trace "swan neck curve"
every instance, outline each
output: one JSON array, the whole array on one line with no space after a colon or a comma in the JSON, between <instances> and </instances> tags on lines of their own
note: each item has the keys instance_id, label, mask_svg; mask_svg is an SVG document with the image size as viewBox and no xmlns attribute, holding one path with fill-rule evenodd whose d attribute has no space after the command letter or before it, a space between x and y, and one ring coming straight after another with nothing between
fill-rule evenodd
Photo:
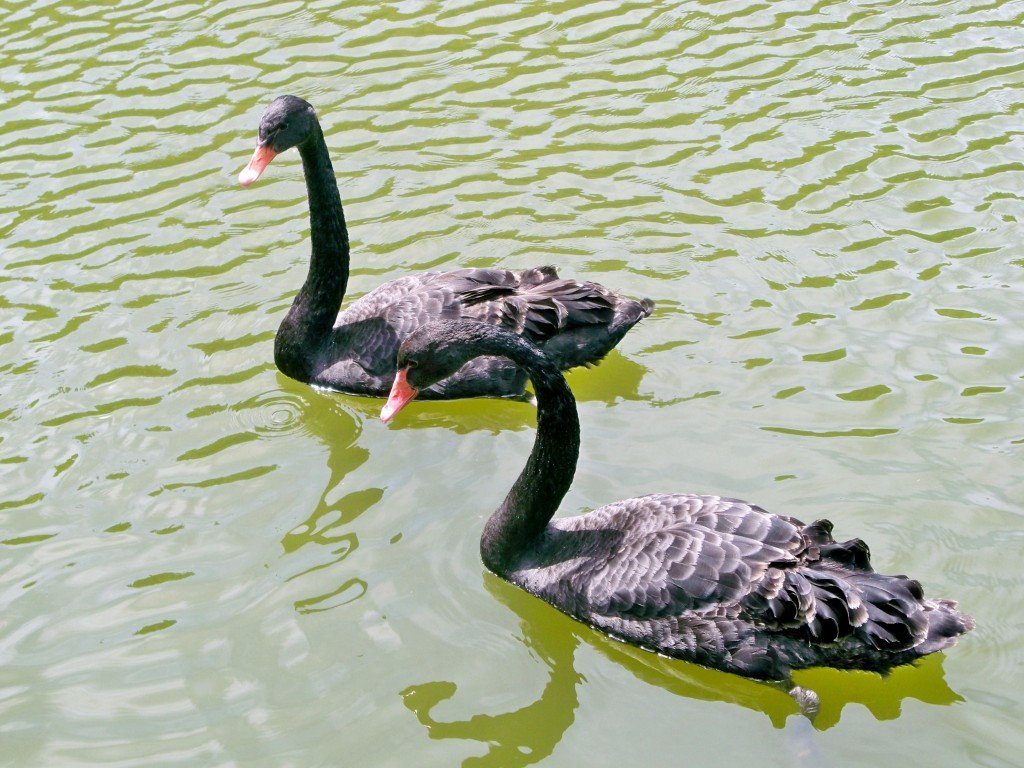
<instances>
[{"instance_id":1,"label":"swan neck curve","mask_svg":"<svg viewBox=\"0 0 1024 768\"><path fill-rule=\"evenodd\" d=\"M575 400L563 376L556 366L534 347L504 330L501 334L507 339L502 349L483 354L501 354L508 357L526 372L533 385L537 402L537 431L534 444L526 465L502 503L486 522L481 540L481 556L486 566L500 576L507 576L531 549L545 530L572 483L579 454L580 430Z\"/></svg>"},{"instance_id":2,"label":"swan neck curve","mask_svg":"<svg viewBox=\"0 0 1024 768\"><path fill-rule=\"evenodd\" d=\"M308 138L298 148L303 164L309 206L312 253L311 265L320 275L334 277L342 286L342 294L348 277L349 257L349 241L343 209L336 179L326 143L319 123L315 122ZM339 307L342 296L338 295Z\"/></svg>"},{"instance_id":3,"label":"swan neck curve","mask_svg":"<svg viewBox=\"0 0 1024 768\"><path fill-rule=\"evenodd\" d=\"M349 273L349 241L342 204L329 154L320 125L315 121L309 137L298 146L303 165L309 209L311 246L310 266L306 279L279 329L275 343L275 362L284 373L300 380L308 380L315 374L316 354L329 338L346 290Z\"/></svg>"}]
</instances>

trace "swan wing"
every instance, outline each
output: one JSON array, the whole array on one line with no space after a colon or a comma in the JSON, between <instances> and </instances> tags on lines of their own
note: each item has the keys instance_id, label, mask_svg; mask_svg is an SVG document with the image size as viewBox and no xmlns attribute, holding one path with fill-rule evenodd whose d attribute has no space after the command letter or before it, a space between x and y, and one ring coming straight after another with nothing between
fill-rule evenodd
<instances>
[{"instance_id":1,"label":"swan wing","mask_svg":"<svg viewBox=\"0 0 1024 768\"><path fill-rule=\"evenodd\" d=\"M561 520L571 526L570 536L582 529L619 531L618 537L603 537L604 557L583 556L570 578L593 614L626 619L647 619L671 616L698 609L737 604L761 583L770 569L792 569L799 564L808 544L798 521L773 515L754 505L724 497L677 494L648 496L617 502L580 517Z\"/></svg>"},{"instance_id":2,"label":"swan wing","mask_svg":"<svg viewBox=\"0 0 1024 768\"><path fill-rule=\"evenodd\" d=\"M907 577L878 574L873 570L867 546L860 538L838 543L832 537L832 523L823 519L807 525L793 518L774 515L754 505L733 499L712 496L658 495L619 502L575 519L586 520L585 530L618 529L622 533L603 558L586 558L573 576L592 622L617 628L633 623L698 614L727 622L739 620L813 643L832 643L856 634L869 647L886 651L906 650L934 635L937 644L947 643L973 624L940 601L926 601L919 583ZM930 628L929 617L935 616L935 628Z\"/></svg>"},{"instance_id":3,"label":"swan wing","mask_svg":"<svg viewBox=\"0 0 1024 768\"><path fill-rule=\"evenodd\" d=\"M625 299L596 283L559 279L553 267L540 267L519 271L477 268L408 276L381 285L352 304L338 316L334 330L336 348L351 350L351 357L371 373L380 374L391 372L397 347L414 330L435 319L473 319L501 326L544 346L546 353L558 361L562 368L596 362L611 349L631 326L651 311L652 304Z\"/></svg>"}]
</instances>

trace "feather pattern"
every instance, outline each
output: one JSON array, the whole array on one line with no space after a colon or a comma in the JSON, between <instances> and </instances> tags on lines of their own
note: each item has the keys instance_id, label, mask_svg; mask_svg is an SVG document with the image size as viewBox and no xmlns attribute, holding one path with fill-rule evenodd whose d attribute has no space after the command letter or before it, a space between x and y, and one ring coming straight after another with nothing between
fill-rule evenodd
<instances>
[{"instance_id":1,"label":"feather pattern","mask_svg":"<svg viewBox=\"0 0 1024 768\"><path fill-rule=\"evenodd\" d=\"M371 395L387 394L394 376L396 356L401 342L419 327L438 319L470 319L500 325L538 345L558 350L554 358L561 369L598 362L638 320L648 315L653 305L622 298L597 283L559 278L555 269L549 266L516 272L496 269L466 269L404 277L376 288L339 314L312 382L333 389ZM452 397L486 395L519 395L524 391L526 376L507 359L481 358L470 362L453 376L426 389L421 397Z\"/></svg>"},{"instance_id":2,"label":"feather pattern","mask_svg":"<svg viewBox=\"0 0 1024 768\"><path fill-rule=\"evenodd\" d=\"M866 547L860 540L838 543L831 539L831 523L823 520L807 526L794 518L776 515L743 501L716 496L675 494L643 496L611 504L580 516L552 520L539 538L508 570L508 579L588 624L627 641L673 656L757 678L786 679L792 669L814 666L882 670L954 644L957 636L974 625L950 600L926 601L919 583L907 577L877 574L871 567Z\"/></svg>"}]
</instances>

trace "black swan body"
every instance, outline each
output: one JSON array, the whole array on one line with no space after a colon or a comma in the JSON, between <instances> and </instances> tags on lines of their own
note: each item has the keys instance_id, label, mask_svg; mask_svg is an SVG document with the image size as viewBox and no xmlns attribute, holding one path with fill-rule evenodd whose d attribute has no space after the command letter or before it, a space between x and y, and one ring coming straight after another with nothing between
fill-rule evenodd
<instances>
[{"instance_id":1,"label":"black swan body","mask_svg":"<svg viewBox=\"0 0 1024 768\"><path fill-rule=\"evenodd\" d=\"M238 175L241 185L253 184L276 154L297 146L303 164L309 205L312 252L308 276L276 334L274 356L278 368L293 379L348 393L377 396L387 395L395 375L395 360L400 343L414 330L430 320L469 318L505 326L537 343L561 369L596 363L609 352L636 322L651 313L653 302L628 300L595 283L560 279L550 266L516 272L498 269L464 269L407 276L379 286L339 313L349 276L349 240L338 188L321 127L312 106L296 96L280 96L267 107L259 125L257 147L247 167ZM518 396L524 392L526 376L506 359L477 359L425 390L424 397Z\"/></svg>"},{"instance_id":2,"label":"black swan body","mask_svg":"<svg viewBox=\"0 0 1024 768\"><path fill-rule=\"evenodd\" d=\"M752 504L724 497L684 494L656 494L615 502L580 516L552 519L573 478L579 451L579 424L574 398L558 368L535 346L502 329L478 323L441 321L418 330L403 343L398 355L399 374L381 418L387 421L422 389L479 355L506 355L527 373L535 389L538 408L537 439L524 469L503 502L486 523L480 545L483 561L490 570L575 618L620 639L680 659L766 681L789 681L791 671L814 666L883 671L953 645L975 623L949 600L924 598L920 583L905 576L882 575L871 568L868 546L858 539L836 543L827 519L806 525L795 518L771 514Z\"/></svg>"}]
</instances>

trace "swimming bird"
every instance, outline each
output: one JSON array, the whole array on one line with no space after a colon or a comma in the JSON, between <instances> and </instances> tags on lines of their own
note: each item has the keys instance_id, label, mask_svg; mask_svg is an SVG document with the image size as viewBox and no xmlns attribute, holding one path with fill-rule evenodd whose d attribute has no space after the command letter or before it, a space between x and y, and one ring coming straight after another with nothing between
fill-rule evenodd
<instances>
[{"instance_id":1,"label":"swimming bird","mask_svg":"<svg viewBox=\"0 0 1024 768\"><path fill-rule=\"evenodd\" d=\"M552 519L572 481L578 457L580 432L575 400L557 365L532 343L499 327L468 321L439 321L414 331L402 344L397 356L398 374L380 418L387 422L419 393L480 355L507 357L528 374L537 396L537 435L526 465L499 508L487 519L479 547L486 568L580 621L623 641L670 656L752 678L791 685L791 671L814 666L883 671L950 647L975 624L952 600L925 598L921 583L904 575L883 575L872 568L868 546L859 539L836 542L828 519L805 524L796 518L772 514L753 504L723 496L680 493L653 494L611 503L582 515ZM812 692L794 687L790 692L810 716L817 701Z\"/></svg>"},{"instance_id":2,"label":"swimming bird","mask_svg":"<svg viewBox=\"0 0 1024 768\"><path fill-rule=\"evenodd\" d=\"M314 108L302 98L286 95L272 100L261 118L254 155L238 177L243 187L254 183L277 155L296 146L303 164L310 214L311 255L308 275L276 333L273 359L281 371L296 380L347 393L380 396L387 395L395 375L395 359L400 344L409 334L431 320L470 318L504 326L538 344L560 369L596 363L609 352L635 323L652 312L653 302L627 299L594 282L560 279L553 267L545 266L518 271L478 268L410 275L383 284L340 311L349 276L350 250L346 221L326 142ZM423 390L422 396L433 398L522 395L527 377L506 359L477 359Z\"/></svg>"}]
</instances>

